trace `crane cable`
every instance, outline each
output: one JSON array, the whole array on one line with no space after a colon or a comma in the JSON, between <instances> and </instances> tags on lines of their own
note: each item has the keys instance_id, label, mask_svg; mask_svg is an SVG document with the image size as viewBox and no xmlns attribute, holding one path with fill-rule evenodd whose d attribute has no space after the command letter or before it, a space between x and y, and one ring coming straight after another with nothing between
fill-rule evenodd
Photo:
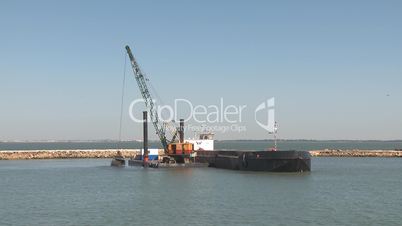
<instances>
[{"instance_id":1,"label":"crane cable","mask_svg":"<svg viewBox=\"0 0 402 226\"><path fill-rule=\"evenodd\" d=\"M158 100L159 104L155 103L156 106L160 105L164 106L165 104L165 103L160 95L158 95L157 89L154 87L148 74L143 72L145 80L150 88L152 92L152 94L154 94L157 99L155 100ZM173 138L170 140L168 139L169 142L173 142L177 134L177 130L174 119L173 121L167 121L163 123L163 127L164 126L166 131L170 133L170 136Z\"/></svg>"},{"instance_id":2,"label":"crane cable","mask_svg":"<svg viewBox=\"0 0 402 226\"><path fill-rule=\"evenodd\" d=\"M124 69L123 76L122 87L121 98L120 115L119 132L119 149L122 149L121 145L122 141L121 137L122 135L122 124L123 116L124 100L125 88L126 78L126 74L127 58L127 54L124 53L125 57Z\"/></svg>"},{"instance_id":3,"label":"crane cable","mask_svg":"<svg viewBox=\"0 0 402 226\"><path fill-rule=\"evenodd\" d=\"M123 85L121 101L120 123L119 138L120 144L121 142L122 120L123 114L123 108L124 94L126 75L126 74L127 54L125 54L124 74L123 77ZM151 89L153 94L155 94L158 99L160 104L164 105L164 102L160 95L158 95L158 93L154 86L152 84L149 77L146 73L143 73L143 76L146 83ZM171 142L174 140L177 134L177 129L174 123L174 122L170 121L165 123L167 124L165 126L164 124L165 130L169 131L171 135L173 138L169 141Z\"/></svg>"}]
</instances>

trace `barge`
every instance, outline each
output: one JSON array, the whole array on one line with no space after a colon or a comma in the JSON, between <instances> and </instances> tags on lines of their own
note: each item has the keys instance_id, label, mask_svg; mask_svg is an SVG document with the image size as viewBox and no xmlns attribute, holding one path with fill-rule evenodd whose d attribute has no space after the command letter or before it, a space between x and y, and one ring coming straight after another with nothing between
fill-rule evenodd
<instances>
[{"instance_id":1,"label":"barge","mask_svg":"<svg viewBox=\"0 0 402 226\"><path fill-rule=\"evenodd\" d=\"M145 162L143 158L144 151L139 155L127 161L129 166L140 166L154 168L178 168L209 167L233 170L250 171L281 172L307 172L311 171L311 154L307 151L274 151L263 151L213 150L214 147L213 134L210 133L206 134L201 134L198 139L188 140L182 143L184 145L189 144L193 144L191 153L183 152L181 146L177 144L173 146L173 152L167 155L157 156L157 152L154 150ZM181 133L179 137L184 137ZM155 156L151 160L150 156Z\"/></svg>"},{"instance_id":2,"label":"barge","mask_svg":"<svg viewBox=\"0 0 402 226\"><path fill-rule=\"evenodd\" d=\"M130 60L134 75L139 87L146 106L148 110L143 112L143 118L144 150L142 155L129 160L129 165L141 165L145 167L153 166L158 167L162 164L169 165L190 165L196 163L205 163L212 167L237 170L258 171L287 172L299 172L311 170L311 157L308 152L286 151L277 151L276 139L277 127L277 123L275 122L273 134L275 139L275 146L273 151L253 151L249 152L243 151L215 151L214 147L213 134L209 133L200 135L199 139L184 140L184 119L180 119L180 126L171 128L172 139L167 139L167 133L168 123L160 121L158 112L147 85L149 82L143 74L131 51L130 46L125 46L126 50ZM149 159L148 140L148 111L150 112L150 118L164 150L164 156L158 156L158 159L153 161ZM176 139L179 134L179 140Z\"/></svg>"},{"instance_id":3,"label":"barge","mask_svg":"<svg viewBox=\"0 0 402 226\"><path fill-rule=\"evenodd\" d=\"M309 152L305 151L196 151L196 162L206 162L211 167L234 170L251 171L283 172L307 172L311 171L311 156Z\"/></svg>"}]
</instances>

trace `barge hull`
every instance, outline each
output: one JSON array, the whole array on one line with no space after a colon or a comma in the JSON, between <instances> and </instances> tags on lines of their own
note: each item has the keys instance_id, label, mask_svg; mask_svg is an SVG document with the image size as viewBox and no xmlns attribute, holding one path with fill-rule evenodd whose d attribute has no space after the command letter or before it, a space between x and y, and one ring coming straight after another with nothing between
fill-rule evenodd
<instances>
[{"instance_id":1,"label":"barge hull","mask_svg":"<svg viewBox=\"0 0 402 226\"><path fill-rule=\"evenodd\" d=\"M311 155L305 151L279 151L275 152L271 151L197 151L197 162L207 162L210 167L235 170L250 171L284 172L302 172L311 171Z\"/></svg>"}]
</instances>

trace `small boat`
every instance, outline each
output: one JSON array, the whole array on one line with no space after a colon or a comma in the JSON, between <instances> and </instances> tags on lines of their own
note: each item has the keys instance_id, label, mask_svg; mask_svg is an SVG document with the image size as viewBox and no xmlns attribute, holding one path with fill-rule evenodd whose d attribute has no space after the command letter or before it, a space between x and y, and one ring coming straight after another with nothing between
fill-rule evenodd
<instances>
[{"instance_id":1,"label":"small boat","mask_svg":"<svg viewBox=\"0 0 402 226\"><path fill-rule=\"evenodd\" d=\"M117 157L113 159L111 163L111 166L114 167L124 167L125 165L125 159L121 157Z\"/></svg>"}]
</instances>

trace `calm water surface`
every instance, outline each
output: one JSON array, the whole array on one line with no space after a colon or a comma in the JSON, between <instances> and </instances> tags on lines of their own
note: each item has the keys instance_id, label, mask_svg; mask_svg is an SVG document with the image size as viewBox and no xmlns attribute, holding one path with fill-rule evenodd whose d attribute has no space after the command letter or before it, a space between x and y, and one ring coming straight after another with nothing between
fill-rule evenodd
<instances>
[{"instance_id":1,"label":"calm water surface","mask_svg":"<svg viewBox=\"0 0 402 226\"><path fill-rule=\"evenodd\" d=\"M110 160L38 160L0 161L0 225L402 225L402 159L394 158L313 158L312 163L313 169L312 173L252 173L209 168L185 169L160 169L124 168L118 169L109 167Z\"/></svg>"}]
</instances>

